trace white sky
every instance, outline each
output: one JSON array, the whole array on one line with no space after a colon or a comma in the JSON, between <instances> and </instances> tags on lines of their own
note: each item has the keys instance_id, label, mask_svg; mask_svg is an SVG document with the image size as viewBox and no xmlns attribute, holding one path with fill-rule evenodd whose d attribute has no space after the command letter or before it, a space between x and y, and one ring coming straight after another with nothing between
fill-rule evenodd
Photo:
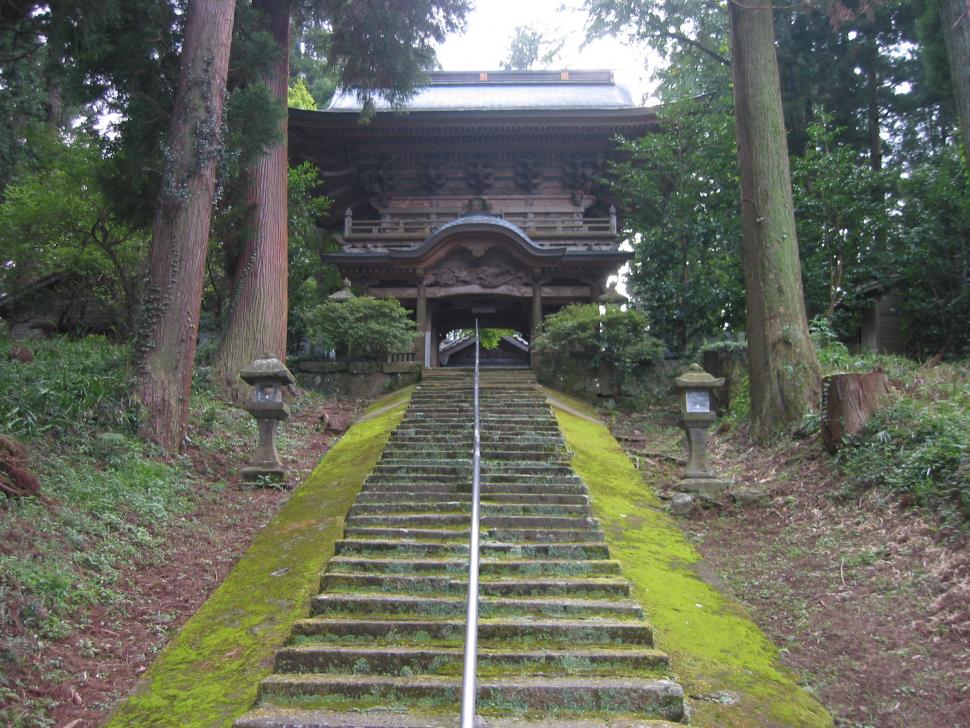
<instances>
[{"instance_id":1,"label":"white sky","mask_svg":"<svg viewBox=\"0 0 970 728\"><path fill-rule=\"evenodd\" d=\"M466 31L463 35L450 37L438 49L438 58L444 70L497 70L507 57L510 44L517 26L531 26L551 38L565 38L566 42L555 68L584 69L609 69L616 72L616 80L630 89L633 101L649 105L656 102L649 95L652 85L649 80L651 69L647 67L647 50L615 38L602 38L582 47L588 18L580 0L477 0L475 9L467 16Z\"/></svg>"}]
</instances>

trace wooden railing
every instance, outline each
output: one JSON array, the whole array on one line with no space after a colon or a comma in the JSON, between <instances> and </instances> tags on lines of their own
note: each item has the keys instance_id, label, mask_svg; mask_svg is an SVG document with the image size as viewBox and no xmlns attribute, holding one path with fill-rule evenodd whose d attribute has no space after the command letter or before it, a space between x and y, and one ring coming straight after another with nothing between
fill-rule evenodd
<instances>
[{"instance_id":1,"label":"wooden railing","mask_svg":"<svg viewBox=\"0 0 970 728\"><path fill-rule=\"evenodd\" d=\"M615 209L611 205L609 217L594 218L553 213L510 213L495 215L517 226L532 238L616 237L617 233L617 221ZM349 208L345 213L344 228L344 238L348 240L362 239L407 240L423 239L431 235L446 223L456 219L454 215L431 213L403 213L383 216L377 220L362 220L353 218L352 212Z\"/></svg>"}]
</instances>

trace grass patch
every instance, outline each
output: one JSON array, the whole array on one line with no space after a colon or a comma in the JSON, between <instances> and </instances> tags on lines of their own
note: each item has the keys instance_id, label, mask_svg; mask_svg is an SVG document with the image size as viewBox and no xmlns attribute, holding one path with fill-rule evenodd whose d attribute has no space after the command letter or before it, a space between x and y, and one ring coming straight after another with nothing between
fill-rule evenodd
<instances>
[{"instance_id":1,"label":"grass patch","mask_svg":"<svg viewBox=\"0 0 970 728\"><path fill-rule=\"evenodd\" d=\"M253 705L259 681L271 672L271 655L285 642L294 621L306 614L308 601L318 588L320 570L333 553L334 542L341 536L344 516L404 412L407 400L397 393L396 405L385 413L354 425L329 452L269 525L259 535L220 587L189 621L150 668L136 692L121 705L108 724L112 728L155 726L191 727L226 726Z\"/></svg>"},{"instance_id":2,"label":"grass patch","mask_svg":"<svg viewBox=\"0 0 970 728\"><path fill-rule=\"evenodd\" d=\"M605 426L555 406L555 414L573 455L572 465L589 487L595 515L601 520L613 557L622 562L624 574L633 584L635 597L643 604L656 629L658 647L671 656L671 667L689 695L710 697L694 701L694 725L727 728L785 726L804 728L833 725L831 716L813 697L796 685L793 676L780 664L777 649L750 619L742 606L702 580L696 570L702 559L662 508L650 488L660 483L645 483ZM741 699L733 705L717 701L717 695L738 694ZM565 399L558 393L551 393L554 401Z\"/></svg>"}]
</instances>

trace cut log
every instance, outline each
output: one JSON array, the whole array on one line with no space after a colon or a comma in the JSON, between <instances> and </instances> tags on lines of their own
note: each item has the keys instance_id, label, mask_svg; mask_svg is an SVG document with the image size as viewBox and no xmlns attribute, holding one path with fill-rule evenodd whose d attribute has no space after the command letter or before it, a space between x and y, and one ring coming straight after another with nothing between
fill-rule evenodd
<instances>
[{"instance_id":1,"label":"cut log","mask_svg":"<svg viewBox=\"0 0 970 728\"><path fill-rule=\"evenodd\" d=\"M843 445L846 439L859 433L873 413L879 410L884 403L889 388L887 375L881 369L866 373L832 375L824 378L820 434L826 449L831 453L837 452Z\"/></svg>"}]
</instances>

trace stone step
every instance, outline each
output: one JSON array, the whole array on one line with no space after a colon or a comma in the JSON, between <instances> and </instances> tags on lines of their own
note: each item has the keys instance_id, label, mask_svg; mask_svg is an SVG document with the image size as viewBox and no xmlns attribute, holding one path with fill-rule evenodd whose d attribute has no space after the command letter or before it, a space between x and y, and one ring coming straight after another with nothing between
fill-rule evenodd
<instances>
[{"instance_id":1,"label":"stone step","mask_svg":"<svg viewBox=\"0 0 970 728\"><path fill-rule=\"evenodd\" d=\"M346 525L357 527L433 528L467 527L470 522L470 513L386 514L375 515L352 515L346 519ZM592 517L584 516L520 515L488 515L483 513L479 520L481 528L536 528L569 529L598 528L598 521Z\"/></svg>"},{"instance_id":2,"label":"stone step","mask_svg":"<svg viewBox=\"0 0 970 728\"><path fill-rule=\"evenodd\" d=\"M304 644L285 647L277 651L274 670L279 673L335 673L397 675L403 672L414 674L461 675L464 650L460 647L422 646L364 646ZM496 668L527 675L541 671L545 675L576 675L607 671L612 675L641 671L655 671L668 668L667 656L656 650L645 648L584 647L566 650L561 649L491 648L482 646L478 653L479 674L495 673Z\"/></svg>"},{"instance_id":3,"label":"stone step","mask_svg":"<svg viewBox=\"0 0 970 728\"><path fill-rule=\"evenodd\" d=\"M480 560L480 572L483 577L491 575L523 574L535 576L542 575L620 575L619 562L612 560L537 560ZM328 563L327 571L346 573L379 573L383 574L412 573L461 574L467 572L467 559L445 559L427 560L411 558L401 559L334 556Z\"/></svg>"},{"instance_id":4,"label":"stone step","mask_svg":"<svg viewBox=\"0 0 970 728\"><path fill-rule=\"evenodd\" d=\"M568 480L561 478L549 483L543 482L536 482L536 478L526 479L520 481L512 478L499 476L481 480L481 494L505 493L528 494L537 494L542 495L547 493L560 494L579 494L586 495L585 485L579 480Z\"/></svg>"},{"instance_id":5,"label":"stone step","mask_svg":"<svg viewBox=\"0 0 970 728\"><path fill-rule=\"evenodd\" d=\"M511 559L530 558L577 559L592 560L609 558L608 546L600 541L586 542L542 543L531 544L517 543L481 543L481 552L483 556L499 558L505 556ZM467 560L468 548L467 542L443 541L436 542L430 541L404 543L395 539L345 539L335 542L335 553L350 555L380 554L391 555L398 552L410 555L441 556L464 556Z\"/></svg>"},{"instance_id":6,"label":"stone step","mask_svg":"<svg viewBox=\"0 0 970 728\"><path fill-rule=\"evenodd\" d=\"M469 515L471 505L469 499L424 500L400 501L385 502L379 501L355 503L348 513L349 517L382 514L428 514L432 513ZM558 516L589 517L591 512L588 505L547 503L543 501L531 504L483 502L481 506L482 516Z\"/></svg>"},{"instance_id":7,"label":"stone step","mask_svg":"<svg viewBox=\"0 0 970 728\"><path fill-rule=\"evenodd\" d=\"M628 678L521 676L500 678L484 677L478 681L478 706L481 711L493 706L506 709L510 705L515 705L519 711L571 712L578 711L636 712L644 717L655 717L678 721L684 718L684 696L682 688L672 681ZM259 702L264 705L278 699L286 703L297 699L304 708L313 707L313 698L336 696L357 699L383 699L388 703L400 701L405 704L453 703L459 700L461 691L461 677L444 677L361 675L277 674L265 679L259 688Z\"/></svg>"},{"instance_id":8,"label":"stone step","mask_svg":"<svg viewBox=\"0 0 970 728\"><path fill-rule=\"evenodd\" d=\"M484 596L508 597L517 596L535 596L546 597L555 596L620 598L630 596L630 583L622 578L599 577L543 578L530 575L517 578L483 577L479 584L479 593ZM321 576L320 590L330 593L340 591L359 593L366 589L385 593L402 592L410 594L467 594L467 580L452 576L398 574L344 573L328 572Z\"/></svg>"},{"instance_id":9,"label":"stone step","mask_svg":"<svg viewBox=\"0 0 970 728\"><path fill-rule=\"evenodd\" d=\"M602 618L580 620L572 619L538 619L530 617L526 619L485 619L479 622L479 642L484 647L491 642L506 643L535 643L566 642L574 644L620 644L649 647L653 645L652 627L646 621L635 619L618 620ZM336 618L315 617L296 621L293 631L294 637L339 641L351 637L354 641L370 638L376 641L387 642L398 639L414 642L438 641L464 643L465 619L399 619L391 620L356 618Z\"/></svg>"},{"instance_id":10,"label":"stone step","mask_svg":"<svg viewBox=\"0 0 970 728\"><path fill-rule=\"evenodd\" d=\"M462 492L459 486L452 482L423 480L402 482L396 481L373 480L367 477L362 488L363 493L383 493L387 492L406 493L416 492L425 493L452 494ZM463 487L464 492L471 492L471 483Z\"/></svg>"},{"instance_id":11,"label":"stone step","mask_svg":"<svg viewBox=\"0 0 970 728\"><path fill-rule=\"evenodd\" d=\"M397 492L373 492L363 491L358 496L356 504L407 503L419 504L426 503L443 503L458 502L470 504L471 492L445 493L409 490ZM558 504L577 505L588 505L588 495L580 493L566 494L548 493L550 494L492 492L482 495L481 504L517 504L554 505Z\"/></svg>"},{"instance_id":12,"label":"stone step","mask_svg":"<svg viewBox=\"0 0 970 728\"><path fill-rule=\"evenodd\" d=\"M464 614L466 605L465 596L426 596L399 594L337 594L318 594L311 602L311 615L397 615L453 617ZM628 600L575 599L562 597L540 598L511 598L486 596L480 600L480 615L485 618L493 616L551 616L643 619L643 612L639 604Z\"/></svg>"},{"instance_id":13,"label":"stone step","mask_svg":"<svg viewBox=\"0 0 970 728\"><path fill-rule=\"evenodd\" d=\"M337 712L329 710L307 710L275 706L255 708L233 724L238 728L459 728L459 720L455 707L437 716L425 710L414 713L401 712L384 709L368 712L357 711L347 712ZM481 728L612 728L676 728L683 725L667 721L630 718L610 718L607 723L602 719L592 719L586 720L574 717L559 719L544 716L533 721L523 717L502 718L489 716L486 720L479 716L475 724Z\"/></svg>"},{"instance_id":14,"label":"stone step","mask_svg":"<svg viewBox=\"0 0 970 728\"><path fill-rule=\"evenodd\" d=\"M549 528L488 528L482 527L482 539L502 542L519 543L523 542L540 543L569 543L603 540L603 531L593 528L571 529ZM435 528L403 528L360 526L347 526L344 531L344 538L397 539L409 542L413 540L434 540L438 539L467 541L469 537L469 529Z\"/></svg>"}]
</instances>

